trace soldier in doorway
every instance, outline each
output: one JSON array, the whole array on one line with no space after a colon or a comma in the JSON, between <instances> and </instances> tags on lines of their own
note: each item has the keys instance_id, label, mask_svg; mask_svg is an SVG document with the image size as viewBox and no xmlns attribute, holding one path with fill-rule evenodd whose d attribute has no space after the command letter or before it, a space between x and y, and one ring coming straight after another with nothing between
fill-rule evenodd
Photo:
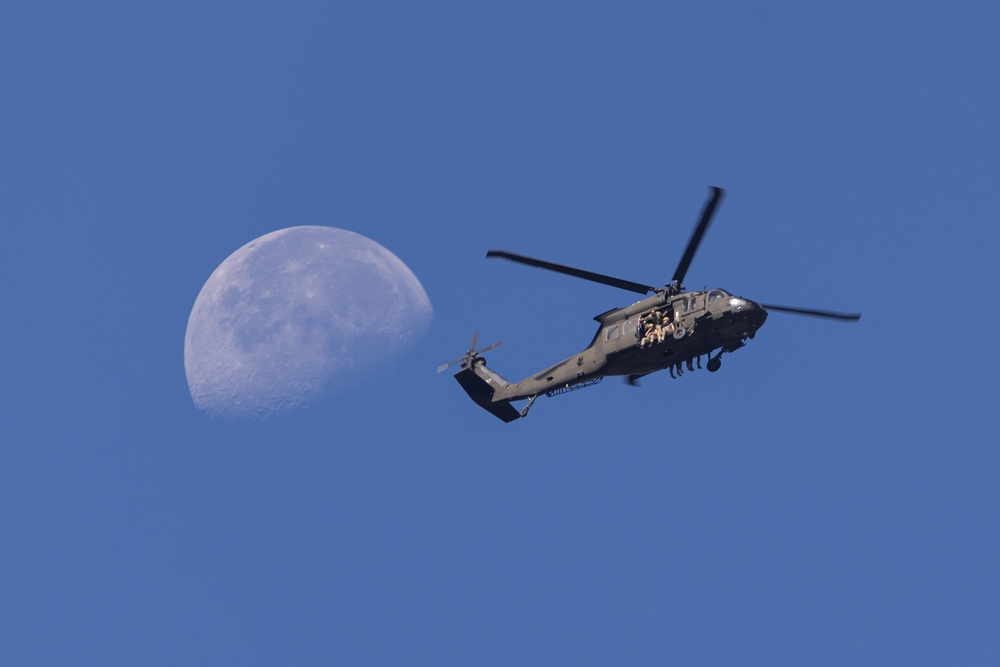
<instances>
[{"instance_id":1,"label":"soldier in doorway","mask_svg":"<svg viewBox=\"0 0 1000 667\"><path fill-rule=\"evenodd\" d=\"M640 322L643 332L643 336L640 342L640 347L645 348L651 346L656 339L656 313L655 309L642 317Z\"/></svg>"}]
</instances>

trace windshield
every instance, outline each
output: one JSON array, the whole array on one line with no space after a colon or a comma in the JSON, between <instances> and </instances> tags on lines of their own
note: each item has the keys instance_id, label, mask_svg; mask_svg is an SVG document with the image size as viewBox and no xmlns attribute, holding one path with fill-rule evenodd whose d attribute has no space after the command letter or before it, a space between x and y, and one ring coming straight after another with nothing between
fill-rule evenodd
<instances>
[{"instance_id":1,"label":"windshield","mask_svg":"<svg viewBox=\"0 0 1000 667\"><path fill-rule=\"evenodd\" d=\"M727 297L730 295L723 290L719 289L715 289L710 292L708 298L709 303L721 298Z\"/></svg>"}]
</instances>

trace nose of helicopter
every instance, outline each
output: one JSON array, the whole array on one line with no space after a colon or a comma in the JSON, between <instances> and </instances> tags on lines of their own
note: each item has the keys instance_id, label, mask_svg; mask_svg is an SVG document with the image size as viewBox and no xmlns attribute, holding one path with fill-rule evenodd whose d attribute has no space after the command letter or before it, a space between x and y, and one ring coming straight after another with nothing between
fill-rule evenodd
<instances>
[{"instance_id":1,"label":"nose of helicopter","mask_svg":"<svg viewBox=\"0 0 1000 667\"><path fill-rule=\"evenodd\" d=\"M755 329L759 328L763 325L767 318L768 314L767 310L760 304L751 300L747 300L747 306L746 310L748 319Z\"/></svg>"},{"instance_id":2,"label":"nose of helicopter","mask_svg":"<svg viewBox=\"0 0 1000 667\"><path fill-rule=\"evenodd\" d=\"M763 325L768 315L767 310L760 304L751 300L739 297L735 297L729 302L732 310L737 313L749 324L754 332Z\"/></svg>"}]
</instances>

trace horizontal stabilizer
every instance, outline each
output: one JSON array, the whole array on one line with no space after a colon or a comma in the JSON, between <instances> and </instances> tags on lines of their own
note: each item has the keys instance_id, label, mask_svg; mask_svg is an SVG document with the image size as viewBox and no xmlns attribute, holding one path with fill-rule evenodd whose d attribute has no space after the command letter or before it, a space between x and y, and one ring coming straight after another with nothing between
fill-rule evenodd
<instances>
[{"instance_id":1,"label":"horizontal stabilizer","mask_svg":"<svg viewBox=\"0 0 1000 667\"><path fill-rule=\"evenodd\" d=\"M454 376L458 382L475 403L482 407L503 421L508 423L517 419L521 416L519 411L513 406L509 400L493 401L494 387L480 376L471 368L464 368Z\"/></svg>"}]
</instances>

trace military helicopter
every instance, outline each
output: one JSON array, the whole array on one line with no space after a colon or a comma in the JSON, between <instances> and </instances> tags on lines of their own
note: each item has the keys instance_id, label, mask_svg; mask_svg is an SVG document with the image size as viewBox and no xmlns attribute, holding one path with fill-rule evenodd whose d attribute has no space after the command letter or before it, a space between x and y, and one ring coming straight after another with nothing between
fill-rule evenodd
<instances>
[{"instance_id":1,"label":"military helicopter","mask_svg":"<svg viewBox=\"0 0 1000 667\"><path fill-rule=\"evenodd\" d=\"M725 190L711 186L711 194L670 282L663 287L651 286L500 250L489 250L486 255L557 272L649 296L623 308L614 308L596 316L599 327L592 341L583 351L519 382L509 382L487 366L482 354L499 346L502 342L477 350L478 334L473 336L471 347L464 356L438 367L438 373L457 363L462 367L455 377L474 402L505 422L525 417L537 398L543 394L549 397L595 385L608 376L624 376L630 385L647 374L666 369L675 377L701 366L701 358L705 357L707 370L714 373L720 369L722 355L742 348L764 323L770 310L847 321L858 321L861 315L758 303L718 288L687 292L682 283ZM527 403L519 411L511 402L527 399Z\"/></svg>"}]
</instances>

